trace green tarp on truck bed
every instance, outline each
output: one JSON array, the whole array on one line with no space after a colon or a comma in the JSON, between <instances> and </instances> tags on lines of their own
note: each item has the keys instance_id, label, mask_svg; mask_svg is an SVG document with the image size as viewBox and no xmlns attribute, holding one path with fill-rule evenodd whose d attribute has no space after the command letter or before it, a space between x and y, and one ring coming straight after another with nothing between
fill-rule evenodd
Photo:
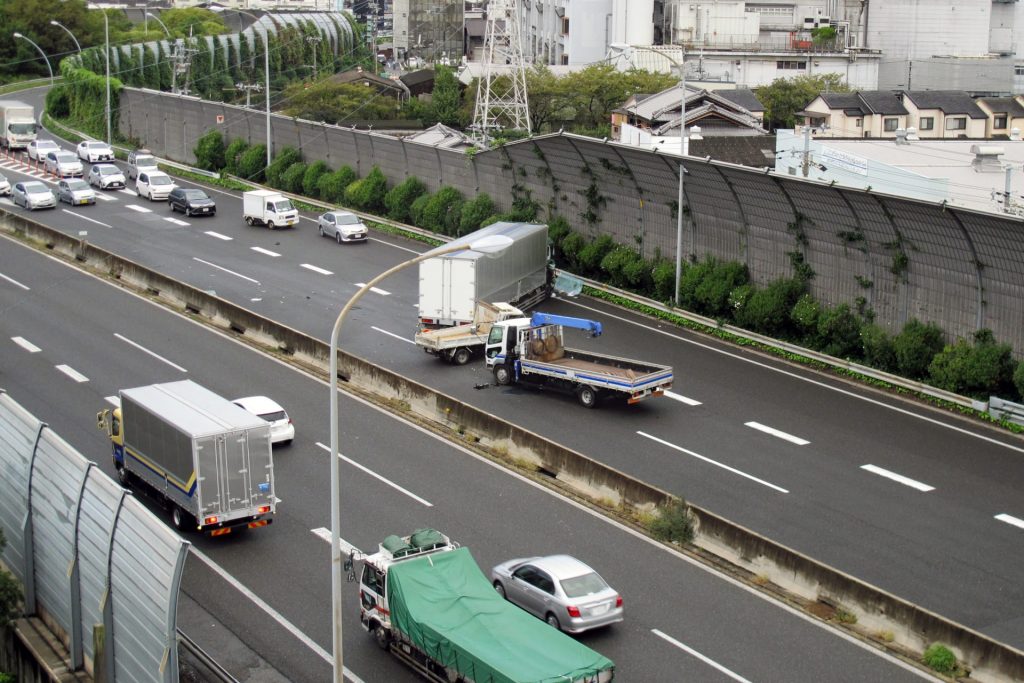
<instances>
[{"instance_id":1,"label":"green tarp on truck bed","mask_svg":"<svg viewBox=\"0 0 1024 683\"><path fill-rule=\"evenodd\" d=\"M500 597L483 574L467 549L460 549L396 563L389 568L387 590L393 628L403 634L418 648L439 662L478 683L546 683L597 680L599 674L613 670L611 661Z\"/></svg>"}]
</instances>

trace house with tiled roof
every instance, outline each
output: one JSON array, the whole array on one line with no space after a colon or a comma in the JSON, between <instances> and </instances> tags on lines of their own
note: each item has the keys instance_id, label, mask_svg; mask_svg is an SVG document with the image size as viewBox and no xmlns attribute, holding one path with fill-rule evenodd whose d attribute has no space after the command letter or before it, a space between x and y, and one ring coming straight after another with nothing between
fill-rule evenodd
<instances>
[{"instance_id":1,"label":"house with tiled roof","mask_svg":"<svg viewBox=\"0 0 1024 683\"><path fill-rule=\"evenodd\" d=\"M908 125L917 128L917 134L921 139L932 138L958 139L963 138L985 138L990 121L988 116L971 96L963 91L903 91L902 100L909 113Z\"/></svg>"},{"instance_id":2,"label":"house with tiled roof","mask_svg":"<svg viewBox=\"0 0 1024 683\"><path fill-rule=\"evenodd\" d=\"M1024 108L1018 98L1003 97L1001 98L980 98L975 101L988 118L986 129L986 138L1010 137L1014 128L1020 132L1024 132Z\"/></svg>"},{"instance_id":3,"label":"house with tiled roof","mask_svg":"<svg viewBox=\"0 0 1024 683\"><path fill-rule=\"evenodd\" d=\"M908 110L892 91L859 91L857 92L824 93L817 96L798 114L804 118L803 125L811 128L815 137L857 138L861 137L884 138L894 138L896 130L907 127L910 114ZM802 129L798 126L798 134Z\"/></svg>"}]
</instances>

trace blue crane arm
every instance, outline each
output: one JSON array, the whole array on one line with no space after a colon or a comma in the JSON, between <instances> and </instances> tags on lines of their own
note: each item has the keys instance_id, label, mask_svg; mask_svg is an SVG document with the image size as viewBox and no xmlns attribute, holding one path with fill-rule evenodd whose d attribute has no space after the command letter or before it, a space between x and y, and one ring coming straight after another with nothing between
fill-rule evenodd
<instances>
[{"instance_id":1,"label":"blue crane arm","mask_svg":"<svg viewBox=\"0 0 1024 683\"><path fill-rule=\"evenodd\" d=\"M531 319L531 326L537 327L543 325L562 325L560 326L584 330L590 332L593 337L600 336L602 332L602 326L600 322L586 319L537 312L533 312Z\"/></svg>"}]
</instances>

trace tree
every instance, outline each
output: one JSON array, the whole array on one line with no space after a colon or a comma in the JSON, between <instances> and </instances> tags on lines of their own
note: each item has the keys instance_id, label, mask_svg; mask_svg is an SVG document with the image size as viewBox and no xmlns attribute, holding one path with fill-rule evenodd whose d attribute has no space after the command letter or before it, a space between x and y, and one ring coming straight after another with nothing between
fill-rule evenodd
<instances>
[{"instance_id":1,"label":"tree","mask_svg":"<svg viewBox=\"0 0 1024 683\"><path fill-rule=\"evenodd\" d=\"M411 176L388 191L384 201L388 217L398 222L411 223L411 206L416 199L427 192L426 185L415 176Z\"/></svg>"},{"instance_id":2,"label":"tree","mask_svg":"<svg viewBox=\"0 0 1024 683\"><path fill-rule=\"evenodd\" d=\"M973 345L961 338L955 345L948 345L936 355L929 366L929 373L932 383L946 390L980 399L986 399L992 395L1005 395L1012 390L1013 377L1015 369L1011 347L1007 344L997 344L990 329L982 329L975 333Z\"/></svg>"},{"instance_id":3,"label":"tree","mask_svg":"<svg viewBox=\"0 0 1024 683\"><path fill-rule=\"evenodd\" d=\"M451 127L460 126L461 85L452 70L444 66L436 66L435 71L435 77L430 106L430 115L433 120Z\"/></svg>"},{"instance_id":4,"label":"tree","mask_svg":"<svg viewBox=\"0 0 1024 683\"><path fill-rule=\"evenodd\" d=\"M808 105L815 97L824 92L848 92L849 88L838 74L825 74L816 76L805 75L790 79L780 78L767 85L756 89L757 97L765 107L765 120L771 129L794 127L796 120L795 113Z\"/></svg>"},{"instance_id":5,"label":"tree","mask_svg":"<svg viewBox=\"0 0 1024 683\"><path fill-rule=\"evenodd\" d=\"M161 19L174 37L218 35L229 32L220 15L215 12L206 9L190 7L162 10L160 14Z\"/></svg>"},{"instance_id":6,"label":"tree","mask_svg":"<svg viewBox=\"0 0 1024 683\"><path fill-rule=\"evenodd\" d=\"M548 129L553 128L556 123L566 120L570 116L567 110L568 99L558 77L545 64L536 64L526 72L526 80L529 103L531 127L534 133L541 133Z\"/></svg>"},{"instance_id":7,"label":"tree","mask_svg":"<svg viewBox=\"0 0 1024 683\"><path fill-rule=\"evenodd\" d=\"M933 323L925 324L915 319L911 319L893 340L893 345L897 367L902 376L912 379L924 379L932 360L943 348L943 330Z\"/></svg>"},{"instance_id":8,"label":"tree","mask_svg":"<svg viewBox=\"0 0 1024 683\"><path fill-rule=\"evenodd\" d=\"M293 84L285 89L283 100L288 103L283 112L288 115L315 121L323 121L330 124L342 123L351 120L371 120L394 119L397 113L394 98L381 95L375 90L362 85L344 84L328 81L322 81L311 85L300 83Z\"/></svg>"},{"instance_id":9,"label":"tree","mask_svg":"<svg viewBox=\"0 0 1024 683\"><path fill-rule=\"evenodd\" d=\"M225 149L223 137L218 130L211 130L199 138L193 152L196 158L198 167L205 170L214 171L219 171L225 167Z\"/></svg>"},{"instance_id":10,"label":"tree","mask_svg":"<svg viewBox=\"0 0 1024 683\"><path fill-rule=\"evenodd\" d=\"M19 606L22 600L22 594L21 589L17 581L7 570L0 567L0 631L5 630L12 620L18 617L20 613ZM0 555L7 544L1 528L0 531Z\"/></svg>"}]
</instances>

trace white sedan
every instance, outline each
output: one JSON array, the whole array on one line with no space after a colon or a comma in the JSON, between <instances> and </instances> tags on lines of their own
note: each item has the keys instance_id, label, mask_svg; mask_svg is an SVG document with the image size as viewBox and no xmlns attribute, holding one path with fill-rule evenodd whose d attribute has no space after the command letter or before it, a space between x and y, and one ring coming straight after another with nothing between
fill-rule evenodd
<instances>
[{"instance_id":1,"label":"white sedan","mask_svg":"<svg viewBox=\"0 0 1024 683\"><path fill-rule=\"evenodd\" d=\"M114 157L114 152L110 145L104 142L98 141L83 141L78 145L77 150L78 157L82 160L90 163L94 163L104 161L113 161Z\"/></svg>"},{"instance_id":2,"label":"white sedan","mask_svg":"<svg viewBox=\"0 0 1024 683\"><path fill-rule=\"evenodd\" d=\"M288 444L294 439L295 433L294 425L284 408L271 399L265 396L252 396L233 400L234 404L270 423L271 427L271 444L281 443Z\"/></svg>"},{"instance_id":3,"label":"white sedan","mask_svg":"<svg viewBox=\"0 0 1024 683\"><path fill-rule=\"evenodd\" d=\"M51 140L45 139L38 139L29 143L27 150L29 158L37 161L41 161L45 159L48 152L55 152L61 149L57 143Z\"/></svg>"}]
</instances>

